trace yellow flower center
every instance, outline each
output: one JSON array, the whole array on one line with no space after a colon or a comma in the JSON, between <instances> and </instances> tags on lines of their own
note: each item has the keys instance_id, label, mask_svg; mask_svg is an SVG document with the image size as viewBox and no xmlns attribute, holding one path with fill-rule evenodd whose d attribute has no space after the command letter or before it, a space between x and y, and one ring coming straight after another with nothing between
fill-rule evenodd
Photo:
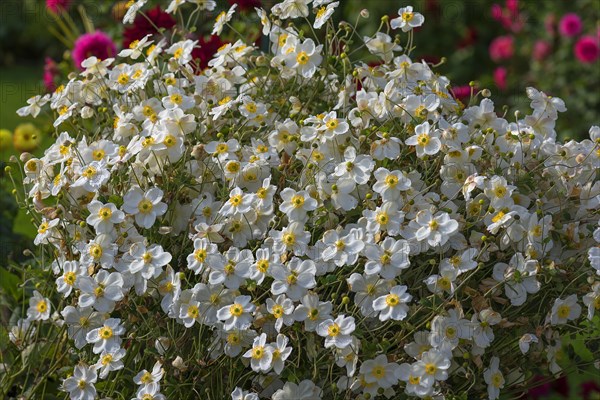
<instances>
[{"instance_id":1,"label":"yellow flower center","mask_svg":"<svg viewBox=\"0 0 600 400\"><path fill-rule=\"evenodd\" d=\"M494 195L495 193L496 197L501 198L505 196L507 192L507 188L503 186L497 186L494 190Z\"/></svg>"},{"instance_id":2,"label":"yellow flower center","mask_svg":"<svg viewBox=\"0 0 600 400\"><path fill-rule=\"evenodd\" d=\"M140 213L149 213L152 211L153 207L153 205L151 201L147 199L142 199L138 204L138 209Z\"/></svg>"},{"instance_id":3,"label":"yellow flower center","mask_svg":"<svg viewBox=\"0 0 600 400\"><path fill-rule=\"evenodd\" d=\"M49 224L47 222L43 222L39 225L38 229L38 233L42 234L46 233L46 232L49 228Z\"/></svg>"},{"instance_id":4,"label":"yellow flower center","mask_svg":"<svg viewBox=\"0 0 600 400\"><path fill-rule=\"evenodd\" d=\"M96 149L98 150L93 151L92 155L95 160L98 161L102 160L103 159L105 155L105 151L101 149Z\"/></svg>"},{"instance_id":5,"label":"yellow flower center","mask_svg":"<svg viewBox=\"0 0 600 400\"><path fill-rule=\"evenodd\" d=\"M235 207L239 206L242 202L243 197L242 196L241 194L237 194L230 197L229 201L231 205L232 205Z\"/></svg>"},{"instance_id":6,"label":"yellow flower center","mask_svg":"<svg viewBox=\"0 0 600 400\"><path fill-rule=\"evenodd\" d=\"M107 326L103 326L105 327L100 328L98 332L99 337L104 340L108 340L109 339L113 336L113 332L111 328Z\"/></svg>"},{"instance_id":7,"label":"yellow flower center","mask_svg":"<svg viewBox=\"0 0 600 400\"><path fill-rule=\"evenodd\" d=\"M194 259L199 262L202 263L206 260L207 254L206 250L204 249L198 249L194 251Z\"/></svg>"},{"instance_id":8,"label":"yellow flower center","mask_svg":"<svg viewBox=\"0 0 600 400\"><path fill-rule=\"evenodd\" d=\"M101 364L105 366L112 362L113 358L112 354L105 354L101 359Z\"/></svg>"},{"instance_id":9,"label":"yellow flower center","mask_svg":"<svg viewBox=\"0 0 600 400\"><path fill-rule=\"evenodd\" d=\"M284 234L282 239L284 244L287 246L291 246L295 244L296 239L294 234L292 233L288 233Z\"/></svg>"},{"instance_id":10,"label":"yellow flower center","mask_svg":"<svg viewBox=\"0 0 600 400\"><path fill-rule=\"evenodd\" d=\"M105 221L111 218L112 214L112 212L110 208L108 207L102 207L98 212L98 216L99 216L101 220Z\"/></svg>"},{"instance_id":11,"label":"yellow flower center","mask_svg":"<svg viewBox=\"0 0 600 400\"><path fill-rule=\"evenodd\" d=\"M224 11L223 11L217 16L215 21L218 22L222 19L226 17L227 13Z\"/></svg>"},{"instance_id":12,"label":"yellow flower center","mask_svg":"<svg viewBox=\"0 0 600 400\"><path fill-rule=\"evenodd\" d=\"M445 333L446 336L451 339L455 337L457 333L456 328L450 326L446 328Z\"/></svg>"},{"instance_id":13,"label":"yellow flower center","mask_svg":"<svg viewBox=\"0 0 600 400\"><path fill-rule=\"evenodd\" d=\"M243 314L244 310L243 306L241 304L237 303L236 303L231 306L230 307L230 313L235 317L239 317Z\"/></svg>"},{"instance_id":14,"label":"yellow flower center","mask_svg":"<svg viewBox=\"0 0 600 400\"><path fill-rule=\"evenodd\" d=\"M326 125L329 130L333 130L336 129L339 124L337 119L332 119L328 121Z\"/></svg>"},{"instance_id":15,"label":"yellow flower center","mask_svg":"<svg viewBox=\"0 0 600 400\"><path fill-rule=\"evenodd\" d=\"M128 74L124 73L122 73L118 76L117 81L120 85L125 85L129 82L130 78L129 78Z\"/></svg>"},{"instance_id":16,"label":"yellow flower center","mask_svg":"<svg viewBox=\"0 0 600 400\"><path fill-rule=\"evenodd\" d=\"M386 374L385 369L383 366L375 366L373 369L371 374L376 378L378 379L382 379Z\"/></svg>"},{"instance_id":17,"label":"yellow flower center","mask_svg":"<svg viewBox=\"0 0 600 400\"><path fill-rule=\"evenodd\" d=\"M388 175L385 180L386 185L393 188L394 187L398 184L399 180L397 176L393 175Z\"/></svg>"},{"instance_id":18,"label":"yellow flower center","mask_svg":"<svg viewBox=\"0 0 600 400\"><path fill-rule=\"evenodd\" d=\"M419 136L418 134L417 140L418 144L422 146L426 146L428 144L430 140L429 135L425 134L420 134Z\"/></svg>"},{"instance_id":19,"label":"yellow flower center","mask_svg":"<svg viewBox=\"0 0 600 400\"><path fill-rule=\"evenodd\" d=\"M276 318L281 318L284 314L284 310L282 306L277 304L273 306L272 313L275 317Z\"/></svg>"},{"instance_id":20,"label":"yellow flower center","mask_svg":"<svg viewBox=\"0 0 600 400\"><path fill-rule=\"evenodd\" d=\"M387 305L391 307L394 307L398 305L399 303L399 297L395 294L391 294L387 295L385 300Z\"/></svg>"},{"instance_id":21,"label":"yellow flower center","mask_svg":"<svg viewBox=\"0 0 600 400\"><path fill-rule=\"evenodd\" d=\"M406 22L407 22L411 21L414 17L414 13L410 12L403 12L401 18Z\"/></svg>"},{"instance_id":22,"label":"yellow flower center","mask_svg":"<svg viewBox=\"0 0 600 400\"><path fill-rule=\"evenodd\" d=\"M428 225L431 230L437 230L439 226L439 223L435 220L431 220Z\"/></svg>"},{"instance_id":23,"label":"yellow flower center","mask_svg":"<svg viewBox=\"0 0 600 400\"><path fill-rule=\"evenodd\" d=\"M130 49L134 49L138 46L139 42L139 40L134 40L134 41L130 43L129 47Z\"/></svg>"},{"instance_id":24,"label":"yellow flower center","mask_svg":"<svg viewBox=\"0 0 600 400\"><path fill-rule=\"evenodd\" d=\"M501 373L500 372L496 372L498 373L493 374L491 380L493 386L497 388L498 388L504 384L504 379Z\"/></svg>"},{"instance_id":25,"label":"yellow flower center","mask_svg":"<svg viewBox=\"0 0 600 400\"><path fill-rule=\"evenodd\" d=\"M299 208L303 206L305 202L305 200L303 196L301 195L294 195L291 200L291 202L294 207L295 208Z\"/></svg>"},{"instance_id":26,"label":"yellow flower center","mask_svg":"<svg viewBox=\"0 0 600 400\"><path fill-rule=\"evenodd\" d=\"M199 310L198 306L194 305L189 305L187 311L187 316L190 318L194 319L198 318L199 314Z\"/></svg>"},{"instance_id":27,"label":"yellow flower center","mask_svg":"<svg viewBox=\"0 0 600 400\"><path fill-rule=\"evenodd\" d=\"M87 384L87 383L84 379L80 379L82 380L79 380L77 384L78 388L83 390L84 389L86 388Z\"/></svg>"},{"instance_id":28,"label":"yellow flower center","mask_svg":"<svg viewBox=\"0 0 600 400\"><path fill-rule=\"evenodd\" d=\"M266 273L269 267L269 261L265 259L260 259L262 260L258 260L256 264L257 270L261 272L262 273Z\"/></svg>"},{"instance_id":29,"label":"yellow flower center","mask_svg":"<svg viewBox=\"0 0 600 400\"><path fill-rule=\"evenodd\" d=\"M176 137L170 134L168 134L165 138L163 142L164 145L169 148L174 146L175 145L177 141Z\"/></svg>"},{"instance_id":30,"label":"yellow flower center","mask_svg":"<svg viewBox=\"0 0 600 400\"><path fill-rule=\"evenodd\" d=\"M93 166L89 166L85 168L85 169L82 173L82 174L85 178L90 179L97 173L97 171Z\"/></svg>"},{"instance_id":31,"label":"yellow flower center","mask_svg":"<svg viewBox=\"0 0 600 400\"><path fill-rule=\"evenodd\" d=\"M287 278L287 282L289 285L293 285L297 283L298 278L296 277L298 276L296 272L292 272Z\"/></svg>"},{"instance_id":32,"label":"yellow flower center","mask_svg":"<svg viewBox=\"0 0 600 400\"><path fill-rule=\"evenodd\" d=\"M338 324L334 323L328 327L328 335L334 337L338 336L340 333L340 328Z\"/></svg>"},{"instance_id":33,"label":"yellow flower center","mask_svg":"<svg viewBox=\"0 0 600 400\"><path fill-rule=\"evenodd\" d=\"M443 290L450 290L451 288L451 282L449 278L445 277L442 277L438 279L437 282L438 287L442 289Z\"/></svg>"},{"instance_id":34,"label":"yellow flower center","mask_svg":"<svg viewBox=\"0 0 600 400\"><path fill-rule=\"evenodd\" d=\"M173 94L172 94L169 98L172 103L179 105L182 103L183 99L181 95L177 93Z\"/></svg>"},{"instance_id":35,"label":"yellow flower center","mask_svg":"<svg viewBox=\"0 0 600 400\"><path fill-rule=\"evenodd\" d=\"M65 283L71 286L73 286L76 280L76 275L74 272L70 271L65 273L63 279Z\"/></svg>"},{"instance_id":36,"label":"yellow flower center","mask_svg":"<svg viewBox=\"0 0 600 400\"><path fill-rule=\"evenodd\" d=\"M225 143L221 143L217 145L216 149L216 153L219 154L223 154L227 152L228 150L228 145Z\"/></svg>"},{"instance_id":37,"label":"yellow flower center","mask_svg":"<svg viewBox=\"0 0 600 400\"><path fill-rule=\"evenodd\" d=\"M238 172L240 172L239 171L241 167L240 163L237 161L229 161L226 166L226 170L230 173L234 174Z\"/></svg>"},{"instance_id":38,"label":"yellow flower center","mask_svg":"<svg viewBox=\"0 0 600 400\"><path fill-rule=\"evenodd\" d=\"M500 211L493 217L492 218L492 222L495 223L499 222L505 215L506 214L502 211Z\"/></svg>"},{"instance_id":39,"label":"yellow flower center","mask_svg":"<svg viewBox=\"0 0 600 400\"><path fill-rule=\"evenodd\" d=\"M46 301L42 299L43 300L38 301L37 305L36 306L36 310L41 314L45 313L47 310L47 305Z\"/></svg>"},{"instance_id":40,"label":"yellow flower center","mask_svg":"<svg viewBox=\"0 0 600 400\"><path fill-rule=\"evenodd\" d=\"M323 6L319 8L316 14L316 18L318 19L324 17L322 16L326 13L327 7L325 6Z\"/></svg>"},{"instance_id":41,"label":"yellow flower center","mask_svg":"<svg viewBox=\"0 0 600 400\"><path fill-rule=\"evenodd\" d=\"M182 54L183 54L183 50L182 48L178 48L177 51L176 49L173 55L174 58L177 59L181 58Z\"/></svg>"},{"instance_id":42,"label":"yellow flower center","mask_svg":"<svg viewBox=\"0 0 600 400\"><path fill-rule=\"evenodd\" d=\"M564 319L568 317L570 312L570 306L564 304L560 306L559 306L557 311L557 315L561 318Z\"/></svg>"},{"instance_id":43,"label":"yellow flower center","mask_svg":"<svg viewBox=\"0 0 600 400\"><path fill-rule=\"evenodd\" d=\"M387 224L389 221L389 217L387 213L383 211L378 212L375 219L380 225L387 225Z\"/></svg>"},{"instance_id":44,"label":"yellow flower center","mask_svg":"<svg viewBox=\"0 0 600 400\"><path fill-rule=\"evenodd\" d=\"M227 339L228 344L232 345L236 345L240 343L240 337L238 333L235 332L233 333L228 334Z\"/></svg>"},{"instance_id":45,"label":"yellow flower center","mask_svg":"<svg viewBox=\"0 0 600 400\"><path fill-rule=\"evenodd\" d=\"M253 348L251 356L255 359L260 359L263 357L264 353L264 347L262 346L258 346Z\"/></svg>"},{"instance_id":46,"label":"yellow flower center","mask_svg":"<svg viewBox=\"0 0 600 400\"><path fill-rule=\"evenodd\" d=\"M103 250L102 246L96 243L95 243L91 245L89 249L89 254L96 260L100 259L101 258L103 254Z\"/></svg>"},{"instance_id":47,"label":"yellow flower center","mask_svg":"<svg viewBox=\"0 0 600 400\"><path fill-rule=\"evenodd\" d=\"M434 375L437 369L438 368L434 365L436 364L429 363L425 365L425 372L430 375Z\"/></svg>"},{"instance_id":48,"label":"yellow flower center","mask_svg":"<svg viewBox=\"0 0 600 400\"><path fill-rule=\"evenodd\" d=\"M154 380L152 374L148 371L146 371L142 376L140 380L141 380L142 383L147 384L152 383Z\"/></svg>"},{"instance_id":49,"label":"yellow flower center","mask_svg":"<svg viewBox=\"0 0 600 400\"><path fill-rule=\"evenodd\" d=\"M235 271L235 263L234 263L230 261L224 268L226 275L233 275Z\"/></svg>"},{"instance_id":50,"label":"yellow flower center","mask_svg":"<svg viewBox=\"0 0 600 400\"><path fill-rule=\"evenodd\" d=\"M250 102L245 105L245 109L250 113L256 113L257 109L257 107L255 103L254 102Z\"/></svg>"},{"instance_id":51,"label":"yellow flower center","mask_svg":"<svg viewBox=\"0 0 600 400\"><path fill-rule=\"evenodd\" d=\"M94 289L94 293L96 297L102 297L104 294L104 287L101 285L100 285Z\"/></svg>"},{"instance_id":52,"label":"yellow flower center","mask_svg":"<svg viewBox=\"0 0 600 400\"><path fill-rule=\"evenodd\" d=\"M414 376L410 375L408 381L411 385L419 385L420 381L420 377L418 376Z\"/></svg>"},{"instance_id":53,"label":"yellow flower center","mask_svg":"<svg viewBox=\"0 0 600 400\"><path fill-rule=\"evenodd\" d=\"M230 96L226 96L226 97L219 101L218 104L221 105L221 106L226 104L230 102L231 101L231 97Z\"/></svg>"},{"instance_id":54,"label":"yellow flower center","mask_svg":"<svg viewBox=\"0 0 600 400\"><path fill-rule=\"evenodd\" d=\"M543 230L541 226L539 225L535 225L537 226L534 226L531 232L533 236L537 237L541 237L543 232Z\"/></svg>"},{"instance_id":55,"label":"yellow flower center","mask_svg":"<svg viewBox=\"0 0 600 400\"><path fill-rule=\"evenodd\" d=\"M298 64L303 65L307 64L309 60L309 57L306 52L302 51L297 55L296 59L298 63Z\"/></svg>"},{"instance_id":56,"label":"yellow flower center","mask_svg":"<svg viewBox=\"0 0 600 400\"><path fill-rule=\"evenodd\" d=\"M392 262L392 253L386 250L383 253L379 259L383 265L387 265Z\"/></svg>"}]
</instances>

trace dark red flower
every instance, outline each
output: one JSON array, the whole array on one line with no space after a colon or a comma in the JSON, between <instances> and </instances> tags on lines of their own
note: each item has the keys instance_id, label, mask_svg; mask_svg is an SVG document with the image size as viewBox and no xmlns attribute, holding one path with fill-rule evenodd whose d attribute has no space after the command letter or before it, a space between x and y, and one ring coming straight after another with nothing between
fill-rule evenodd
<instances>
[{"instance_id":1,"label":"dark red flower","mask_svg":"<svg viewBox=\"0 0 600 400\"><path fill-rule=\"evenodd\" d=\"M171 16L159 8L159 5L148 11L145 16L138 14L135 19L132 25L128 26L123 33L123 47L125 48L129 47L130 43L136 40L139 40L149 34L153 35L158 33L157 28L171 29L176 23L175 19Z\"/></svg>"},{"instance_id":2,"label":"dark red flower","mask_svg":"<svg viewBox=\"0 0 600 400\"><path fill-rule=\"evenodd\" d=\"M459 48L464 48L469 47L475 44L478 38L478 33L475 27L469 27L466 33L456 46Z\"/></svg>"},{"instance_id":3,"label":"dark red flower","mask_svg":"<svg viewBox=\"0 0 600 400\"><path fill-rule=\"evenodd\" d=\"M192 52L192 57L198 64L200 69L204 69L207 68L209 62L220 47L227 43L222 41L217 35L213 35L206 39L203 37L200 38L198 43L199 47L194 48Z\"/></svg>"},{"instance_id":4,"label":"dark red flower","mask_svg":"<svg viewBox=\"0 0 600 400\"><path fill-rule=\"evenodd\" d=\"M586 400L590 400L593 393L600 393L600 385L596 382L592 380L584 382L581 385L581 394L583 399Z\"/></svg>"},{"instance_id":5,"label":"dark red flower","mask_svg":"<svg viewBox=\"0 0 600 400\"><path fill-rule=\"evenodd\" d=\"M243 12L246 11L250 11L254 10L255 7L261 7L261 1L259 0L228 0L228 1L230 5L237 4L239 10Z\"/></svg>"}]
</instances>

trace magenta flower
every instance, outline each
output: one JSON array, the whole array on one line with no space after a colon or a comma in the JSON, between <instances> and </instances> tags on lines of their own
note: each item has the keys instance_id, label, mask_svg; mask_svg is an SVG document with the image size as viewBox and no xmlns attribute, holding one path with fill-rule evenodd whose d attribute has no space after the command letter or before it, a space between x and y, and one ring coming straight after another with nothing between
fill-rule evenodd
<instances>
[{"instance_id":1,"label":"magenta flower","mask_svg":"<svg viewBox=\"0 0 600 400\"><path fill-rule=\"evenodd\" d=\"M600 56L600 49L599 44L597 39L592 36L586 35L580 38L575 45L574 49L574 53L578 60L583 63L592 63L596 61Z\"/></svg>"},{"instance_id":2,"label":"magenta flower","mask_svg":"<svg viewBox=\"0 0 600 400\"><path fill-rule=\"evenodd\" d=\"M451 89L451 93L454 97L456 99L462 102L462 103L466 103L470 98L472 89L471 86L467 85L461 85L463 86L458 86L454 87Z\"/></svg>"},{"instance_id":3,"label":"magenta flower","mask_svg":"<svg viewBox=\"0 0 600 400\"><path fill-rule=\"evenodd\" d=\"M55 14L61 13L69 8L71 4L71 0L46 0L46 9Z\"/></svg>"},{"instance_id":4,"label":"magenta flower","mask_svg":"<svg viewBox=\"0 0 600 400\"><path fill-rule=\"evenodd\" d=\"M519 3L518 0L506 0L506 6L507 8L511 13L514 16L518 14Z\"/></svg>"},{"instance_id":5,"label":"magenta flower","mask_svg":"<svg viewBox=\"0 0 600 400\"><path fill-rule=\"evenodd\" d=\"M540 61L544 59L550 54L552 49L550 43L546 41L542 40L537 40L534 45L533 52L533 57L536 61Z\"/></svg>"},{"instance_id":6,"label":"magenta flower","mask_svg":"<svg viewBox=\"0 0 600 400\"><path fill-rule=\"evenodd\" d=\"M509 59L512 57L514 51L513 44L513 36L500 36L495 38L490 45L489 50L490 56L493 61L497 62L502 60Z\"/></svg>"},{"instance_id":7,"label":"magenta flower","mask_svg":"<svg viewBox=\"0 0 600 400\"><path fill-rule=\"evenodd\" d=\"M493 75L494 81L496 85L499 89L503 91L506 90L507 86L507 71L505 67L497 67L494 71Z\"/></svg>"},{"instance_id":8,"label":"magenta flower","mask_svg":"<svg viewBox=\"0 0 600 400\"><path fill-rule=\"evenodd\" d=\"M581 33L582 29L582 23L581 19L577 14L573 13L568 13L562 17L559 23L559 31L562 36L568 37L572 37L576 36Z\"/></svg>"},{"instance_id":9,"label":"magenta flower","mask_svg":"<svg viewBox=\"0 0 600 400\"><path fill-rule=\"evenodd\" d=\"M55 78L59 75L59 71L56 62L49 57L46 57L45 61L43 77L44 84L48 92L53 92L56 88Z\"/></svg>"},{"instance_id":10,"label":"magenta flower","mask_svg":"<svg viewBox=\"0 0 600 400\"><path fill-rule=\"evenodd\" d=\"M92 32L81 35L75 42L72 52L72 56L75 66L82 69L81 64L84 60L92 56L94 56L101 60L116 56L116 47L109 36L106 33L99 31Z\"/></svg>"}]
</instances>

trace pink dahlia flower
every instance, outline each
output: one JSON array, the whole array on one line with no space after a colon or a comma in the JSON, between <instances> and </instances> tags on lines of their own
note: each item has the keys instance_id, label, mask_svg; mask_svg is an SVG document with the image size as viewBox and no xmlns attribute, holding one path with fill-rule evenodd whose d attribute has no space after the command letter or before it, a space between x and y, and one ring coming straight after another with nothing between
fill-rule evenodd
<instances>
[{"instance_id":1,"label":"pink dahlia flower","mask_svg":"<svg viewBox=\"0 0 600 400\"><path fill-rule=\"evenodd\" d=\"M71 4L71 0L46 0L46 9L55 14L61 13L69 8Z\"/></svg>"},{"instance_id":2,"label":"pink dahlia flower","mask_svg":"<svg viewBox=\"0 0 600 400\"><path fill-rule=\"evenodd\" d=\"M595 62L600 56L600 49L598 40L591 36L587 35L580 38L575 45L574 50L575 55L580 62L589 64Z\"/></svg>"},{"instance_id":3,"label":"pink dahlia flower","mask_svg":"<svg viewBox=\"0 0 600 400\"><path fill-rule=\"evenodd\" d=\"M492 41L489 48L489 53L492 60L496 62L506 59L510 59L512 56L514 51L513 44L513 36L499 36Z\"/></svg>"},{"instance_id":4,"label":"pink dahlia flower","mask_svg":"<svg viewBox=\"0 0 600 400\"><path fill-rule=\"evenodd\" d=\"M72 52L72 56L75 66L81 69L81 63L86 59L92 56L94 56L101 60L116 56L116 47L112 40L106 33L99 31L92 32L81 35L75 42Z\"/></svg>"},{"instance_id":5,"label":"pink dahlia flower","mask_svg":"<svg viewBox=\"0 0 600 400\"><path fill-rule=\"evenodd\" d=\"M562 36L568 37L572 37L576 36L581 33L583 25L581 19L577 14L573 13L568 13L562 17L559 23L559 31Z\"/></svg>"}]
</instances>

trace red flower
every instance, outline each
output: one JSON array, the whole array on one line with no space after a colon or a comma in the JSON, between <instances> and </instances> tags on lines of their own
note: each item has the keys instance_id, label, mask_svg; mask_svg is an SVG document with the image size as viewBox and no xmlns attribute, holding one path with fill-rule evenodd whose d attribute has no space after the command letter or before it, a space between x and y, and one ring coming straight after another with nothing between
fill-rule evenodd
<instances>
[{"instance_id":1,"label":"red flower","mask_svg":"<svg viewBox=\"0 0 600 400\"><path fill-rule=\"evenodd\" d=\"M593 63L599 58L600 54L600 50L598 40L591 36L587 35L580 38L575 45L574 50L575 55L580 62L585 63Z\"/></svg>"},{"instance_id":2,"label":"red flower","mask_svg":"<svg viewBox=\"0 0 600 400\"><path fill-rule=\"evenodd\" d=\"M240 11L249 11L254 10L255 7L261 7L261 1L259 0L228 0L228 1L230 5L237 4L238 7Z\"/></svg>"},{"instance_id":3,"label":"red flower","mask_svg":"<svg viewBox=\"0 0 600 400\"><path fill-rule=\"evenodd\" d=\"M124 29L123 36L123 47L125 48L129 47L130 43L136 40L139 40L149 34L153 35L158 33L157 28L171 29L176 23L175 19L172 16L161 10L159 6L157 6L146 13L146 18L142 15L138 14L135 19L132 25Z\"/></svg>"},{"instance_id":4,"label":"red flower","mask_svg":"<svg viewBox=\"0 0 600 400\"><path fill-rule=\"evenodd\" d=\"M212 59L213 55L217 52L220 47L227 43L222 41L217 35L213 35L206 39L203 37L200 38L198 43L199 47L194 48L192 52L192 59L196 60L201 70L208 67L208 62Z\"/></svg>"}]
</instances>

